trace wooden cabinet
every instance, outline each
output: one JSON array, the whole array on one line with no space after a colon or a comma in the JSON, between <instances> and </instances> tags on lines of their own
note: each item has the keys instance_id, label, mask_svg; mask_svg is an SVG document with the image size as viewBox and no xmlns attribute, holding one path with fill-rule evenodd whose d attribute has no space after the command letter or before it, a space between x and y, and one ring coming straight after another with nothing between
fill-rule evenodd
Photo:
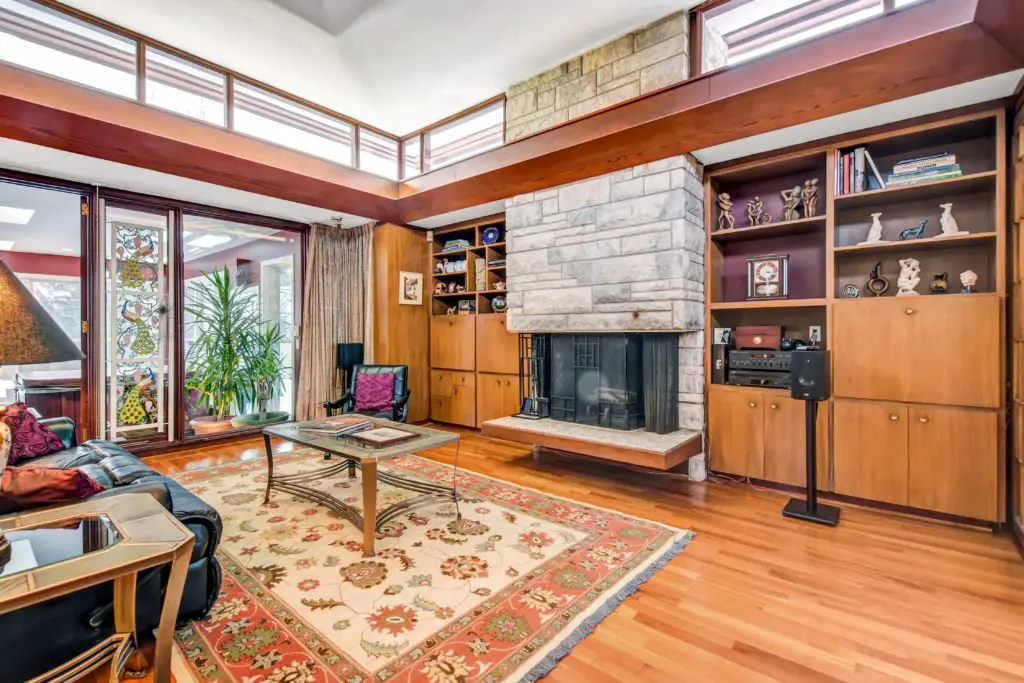
<instances>
[{"instance_id":1,"label":"wooden cabinet","mask_svg":"<svg viewBox=\"0 0 1024 683\"><path fill-rule=\"evenodd\" d=\"M1001 517L998 509L999 471L998 460L999 446L997 413L992 411L939 407L910 407L909 412L909 506L994 522Z\"/></svg>"},{"instance_id":2,"label":"wooden cabinet","mask_svg":"<svg viewBox=\"0 0 1024 683\"><path fill-rule=\"evenodd\" d=\"M709 394L709 443L711 468L717 471L760 479L764 478L764 413L763 404L764 396L751 392L722 387L713 387Z\"/></svg>"},{"instance_id":3,"label":"wooden cabinet","mask_svg":"<svg viewBox=\"0 0 1024 683\"><path fill-rule=\"evenodd\" d=\"M907 424L908 412L905 406L895 404L836 400L834 404L834 431L833 460L835 493L901 505L908 505L908 491L909 461Z\"/></svg>"},{"instance_id":4,"label":"wooden cabinet","mask_svg":"<svg viewBox=\"0 0 1024 683\"><path fill-rule=\"evenodd\" d=\"M806 402L783 396L773 397L767 396L764 403L764 480L798 486L806 486ZM827 490L829 486L828 458L829 406L827 402L821 402L818 407L816 429L817 489Z\"/></svg>"},{"instance_id":5,"label":"wooden cabinet","mask_svg":"<svg viewBox=\"0 0 1024 683\"><path fill-rule=\"evenodd\" d=\"M834 392L837 397L873 399L931 404L946 404L994 408L1000 406L1000 339L1001 321L1000 298L990 294L978 294L839 301L835 302L833 328Z\"/></svg>"},{"instance_id":6,"label":"wooden cabinet","mask_svg":"<svg viewBox=\"0 0 1024 683\"><path fill-rule=\"evenodd\" d=\"M477 427L490 420L511 416L519 411L519 382L518 375L484 374L477 374Z\"/></svg>"},{"instance_id":7,"label":"wooden cabinet","mask_svg":"<svg viewBox=\"0 0 1024 683\"><path fill-rule=\"evenodd\" d=\"M519 357L518 334L508 332L506 328L506 314L485 314L475 316L476 324L476 372L518 375L519 369Z\"/></svg>"},{"instance_id":8,"label":"wooden cabinet","mask_svg":"<svg viewBox=\"0 0 1024 683\"><path fill-rule=\"evenodd\" d=\"M432 316L431 321L431 339L430 344L431 368L451 370L474 371L476 356L476 331L475 316Z\"/></svg>"},{"instance_id":9,"label":"wooden cabinet","mask_svg":"<svg viewBox=\"0 0 1024 683\"><path fill-rule=\"evenodd\" d=\"M431 420L470 427L476 427L476 377L473 373L432 370L431 375Z\"/></svg>"}]
</instances>

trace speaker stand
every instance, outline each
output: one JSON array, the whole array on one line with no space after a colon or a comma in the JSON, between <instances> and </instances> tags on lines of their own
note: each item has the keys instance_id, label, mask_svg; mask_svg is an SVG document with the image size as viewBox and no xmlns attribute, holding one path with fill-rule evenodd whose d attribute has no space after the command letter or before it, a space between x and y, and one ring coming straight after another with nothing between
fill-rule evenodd
<instances>
[{"instance_id":1,"label":"speaker stand","mask_svg":"<svg viewBox=\"0 0 1024 683\"><path fill-rule=\"evenodd\" d=\"M835 527L839 524L840 511L838 507L818 503L816 486L817 481L816 440L817 402L810 400L805 402L806 466L807 483L806 488L806 500L792 497L783 510L783 516Z\"/></svg>"}]
</instances>

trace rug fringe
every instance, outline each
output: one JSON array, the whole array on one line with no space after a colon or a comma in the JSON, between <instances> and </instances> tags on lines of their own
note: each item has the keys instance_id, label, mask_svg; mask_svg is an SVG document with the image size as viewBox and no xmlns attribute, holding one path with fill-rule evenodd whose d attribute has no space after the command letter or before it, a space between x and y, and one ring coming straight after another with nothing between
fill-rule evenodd
<instances>
[{"instance_id":1,"label":"rug fringe","mask_svg":"<svg viewBox=\"0 0 1024 683\"><path fill-rule=\"evenodd\" d=\"M651 562L645 569L632 579L615 594L611 596L593 613L584 619L569 636L553 649L521 679L519 683L533 683L551 672L562 658L570 654L574 647L592 634L597 625L613 612L624 600L631 596L658 571L665 567L667 563L679 555L693 539L694 532L688 531L678 539L659 557Z\"/></svg>"}]
</instances>

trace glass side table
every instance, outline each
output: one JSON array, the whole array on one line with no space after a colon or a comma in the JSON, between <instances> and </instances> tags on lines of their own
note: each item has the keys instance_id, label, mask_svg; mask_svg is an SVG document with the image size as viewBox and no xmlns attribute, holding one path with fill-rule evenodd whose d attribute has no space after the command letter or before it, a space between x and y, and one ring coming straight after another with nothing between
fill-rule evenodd
<instances>
[{"instance_id":1,"label":"glass side table","mask_svg":"<svg viewBox=\"0 0 1024 683\"><path fill-rule=\"evenodd\" d=\"M158 628L153 670L155 683L169 683L174 630L190 556L195 540L194 535L150 495L143 494L125 494L77 504L0 518L0 529L10 543L10 556L0 569L0 613L10 612L109 581L114 585L114 634L73 659L52 669L31 682L76 680L110 662L110 681L117 682L136 644L135 627L136 580L138 572L169 563L171 568Z\"/></svg>"}]
</instances>

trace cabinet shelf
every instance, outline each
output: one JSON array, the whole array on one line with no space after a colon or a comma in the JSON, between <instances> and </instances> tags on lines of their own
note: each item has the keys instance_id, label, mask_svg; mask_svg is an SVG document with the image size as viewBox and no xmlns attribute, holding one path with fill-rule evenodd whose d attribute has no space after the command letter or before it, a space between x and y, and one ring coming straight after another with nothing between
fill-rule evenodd
<instances>
[{"instance_id":1,"label":"cabinet shelf","mask_svg":"<svg viewBox=\"0 0 1024 683\"><path fill-rule=\"evenodd\" d=\"M792 308L825 306L829 301L824 298L812 298L808 299L779 299L744 301L732 302L720 302L708 304L711 310L735 310L754 309L777 308Z\"/></svg>"},{"instance_id":2,"label":"cabinet shelf","mask_svg":"<svg viewBox=\"0 0 1024 683\"><path fill-rule=\"evenodd\" d=\"M837 196L834 198L837 210L882 206L899 202L926 199L932 197L945 197L953 193L959 194L977 191L987 187L995 190L998 171L987 171L933 181Z\"/></svg>"},{"instance_id":3,"label":"cabinet shelf","mask_svg":"<svg viewBox=\"0 0 1024 683\"><path fill-rule=\"evenodd\" d=\"M886 253L917 249L931 250L952 247L967 244L982 244L993 241L998 237L996 232L986 232L944 237L934 237L925 239L884 242L876 244L843 246L834 248L838 257L845 254L870 252L875 253Z\"/></svg>"},{"instance_id":4,"label":"cabinet shelf","mask_svg":"<svg viewBox=\"0 0 1024 683\"><path fill-rule=\"evenodd\" d=\"M445 273L437 272L432 275L435 278L440 278L456 276L464 277L468 273L464 269L463 271L449 272L443 272Z\"/></svg>"},{"instance_id":5,"label":"cabinet shelf","mask_svg":"<svg viewBox=\"0 0 1024 683\"><path fill-rule=\"evenodd\" d=\"M475 251L475 248L462 248L464 249L451 250L444 252L436 252L432 255L437 258L453 256L464 255L471 251Z\"/></svg>"},{"instance_id":6,"label":"cabinet shelf","mask_svg":"<svg viewBox=\"0 0 1024 683\"><path fill-rule=\"evenodd\" d=\"M711 240L723 243L745 241L774 237L812 233L824 227L828 216L817 216L770 224L763 226L736 228L711 232Z\"/></svg>"}]
</instances>

